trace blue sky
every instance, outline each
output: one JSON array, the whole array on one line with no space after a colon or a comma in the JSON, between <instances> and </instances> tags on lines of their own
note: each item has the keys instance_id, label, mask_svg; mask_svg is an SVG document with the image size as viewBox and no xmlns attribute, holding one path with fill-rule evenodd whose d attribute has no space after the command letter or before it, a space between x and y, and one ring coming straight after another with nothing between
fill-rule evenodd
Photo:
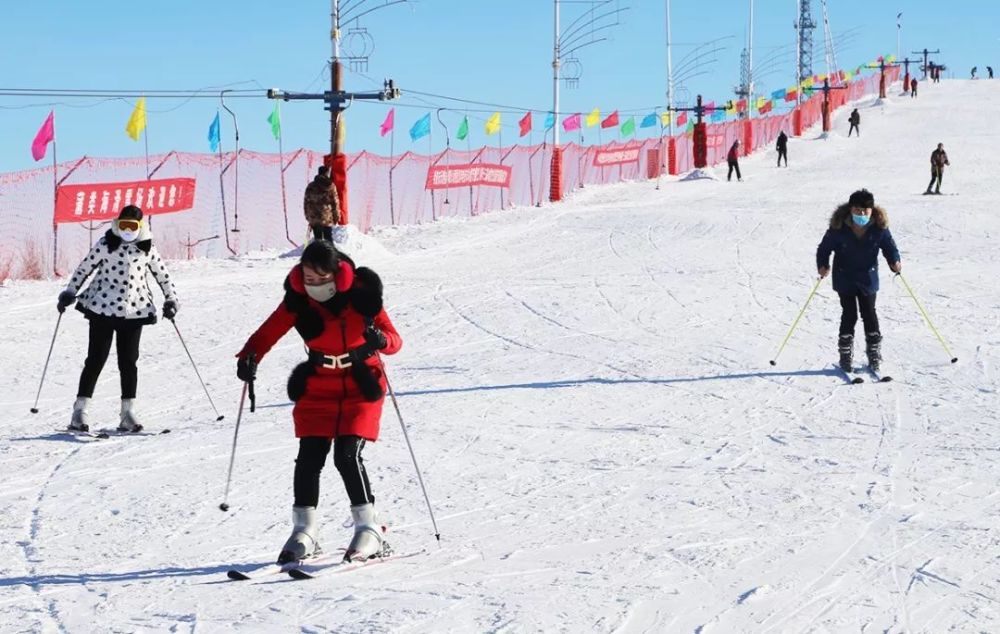
<instances>
[{"instance_id":1,"label":"blue sky","mask_svg":"<svg viewBox=\"0 0 1000 634\"><path fill-rule=\"evenodd\" d=\"M278 150L265 120L274 104L262 96L268 86L297 91L321 91L329 81L324 66L330 55L328 0L212 2L185 0L158 3L32 0L5 3L0 38L4 68L0 88L54 88L131 90L258 89L261 97L229 100L240 121L241 147L263 152ZM346 90L376 90L388 76L407 94L396 105L396 151L428 152L427 139L412 144L405 130L429 109L450 108L441 116L454 130L464 113L462 103L412 94L410 90L541 112L551 109L552 0L422 0L376 10L361 21L376 43L367 72L345 74ZM837 56L848 67L896 49L896 13L903 11L903 53L928 46L944 51L939 57L959 77L967 77L970 66L1000 65L996 29L1000 4L977 2L828 0L832 32L849 34ZM620 0L621 7L630 7L606 40L578 52L584 70L577 90L562 88L562 111L649 111L666 101L665 0ZM60 163L81 156L140 156L144 144L129 140L123 129L135 100L0 96L0 173L32 168L30 141L50 109L55 108ZM688 92L724 101L739 78L739 54L745 43L749 0L672 0L675 67L693 45L721 38L724 49L704 68L707 72L686 82ZM218 99L148 99L150 152L208 151L206 131L218 108ZM755 63L777 56L774 73L759 80L767 92L793 84L795 0L757 0L755 7ZM318 102L282 103L284 148L328 149L329 117ZM389 105L358 103L348 112L347 150L389 154L389 140L376 133ZM471 112L473 147L485 143L482 125L489 113ZM825 72L821 27L815 33L814 72ZM504 143L516 141L516 114L504 114ZM587 5L564 4L563 24L571 22ZM223 148L233 147L233 127L223 112ZM443 129L434 122L434 151L444 146ZM814 18L822 24L821 2L813 0ZM385 0L352 0L375 8ZM489 105L468 105L472 110L491 110ZM781 46L790 53L782 64Z\"/></svg>"}]
</instances>

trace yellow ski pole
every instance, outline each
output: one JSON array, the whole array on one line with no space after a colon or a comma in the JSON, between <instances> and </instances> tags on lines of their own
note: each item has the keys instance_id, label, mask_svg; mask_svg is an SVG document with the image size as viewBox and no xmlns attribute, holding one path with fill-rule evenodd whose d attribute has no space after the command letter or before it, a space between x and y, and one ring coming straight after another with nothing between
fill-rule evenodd
<instances>
[{"instance_id":1,"label":"yellow ski pole","mask_svg":"<svg viewBox=\"0 0 1000 634\"><path fill-rule=\"evenodd\" d=\"M938 339L951 359L951 363L956 363L959 359L953 356L947 345L929 318L926 312L909 285L901 273L895 274L901 279L909 294L916 304L927 324Z\"/></svg>"},{"instance_id":2,"label":"yellow ski pole","mask_svg":"<svg viewBox=\"0 0 1000 634\"><path fill-rule=\"evenodd\" d=\"M775 366L777 358L778 358L789 340L797 325L816 292L823 278L821 277L817 279L817 280L800 312L792 324L774 359L770 360L770 365Z\"/></svg>"}]
</instances>

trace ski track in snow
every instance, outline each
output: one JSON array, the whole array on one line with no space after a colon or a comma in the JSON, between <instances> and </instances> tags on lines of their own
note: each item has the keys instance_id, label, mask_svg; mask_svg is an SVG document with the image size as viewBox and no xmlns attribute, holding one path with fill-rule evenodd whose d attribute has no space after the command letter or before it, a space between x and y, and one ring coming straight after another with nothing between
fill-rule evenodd
<instances>
[{"instance_id":1,"label":"ski track in snow","mask_svg":"<svg viewBox=\"0 0 1000 634\"><path fill-rule=\"evenodd\" d=\"M643 182L579 189L564 203L404 227L377 228L352 255L384 277L389 313L405 339L401 354L385 359L443 537L438 545L393 407L385 404L380 441L365 449L373 488L396 552L420 554L302 582L278 574L248 582L228 582L226 569L268 564L288 534L295 447L284 380L302 356L302 343L292 332L269 353L259 369L257 411L242 420L228 514L219 511L240 392L232 356L278 303L290 260L266 257L170 263L183 306L177 322L225 421L217 422L172 328L159 323L143 332L139 384L140 413L149 429L171 428L171 435L95 440L63 435L86 347L86 322L73 310L64 318L37 415L28 414L53 324L57 280L0 285L2 347L0 465L0 631L605 632L975 632L1000 630L999 434L996 430L1000 305L994 237L1000 231L991 166L999 123L979 110L1000 103L1000 83L948 81L926 87L919 99L860 100L865 136L845 139L847 107L834 115L834 132L822 142L815 128L790 141L791 167L776 169L770 147L742 161L748 181ZM815 249L835 205L864 185L888 211L909 282L960 362L952 366L900 282L882 270L879 311L893 383L845 385L833 369L840 305L826 280L775 367L767 366L815 280ZM338 475L328 464L321 483L320 540L328 550L347 544L349 511ZM921 197L927 155L943 139L952 163L946 180L962 197ZM116 425L118 373L110 358L94 395L95 428Z\"/></svg>"}]
</instances>

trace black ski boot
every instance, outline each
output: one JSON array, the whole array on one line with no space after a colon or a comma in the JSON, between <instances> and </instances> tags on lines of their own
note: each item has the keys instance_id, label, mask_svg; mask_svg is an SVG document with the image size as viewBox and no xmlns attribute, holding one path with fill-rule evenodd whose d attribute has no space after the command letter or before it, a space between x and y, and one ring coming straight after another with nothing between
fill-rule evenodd
<instances>
[{"instance_id":1,"label":"black ski boot","mask_svg":"<svg viewBox=\"0 0 1000 634\"><path fill-rule=\"evenodd\" d=\"M881 345L882 337L878 331L873 333L866 333L866 352L870 369L876 373L880 373L880 365L882 360L881 351Z\"/></svg>"},{"instance_id":2,"label":"black ski boot","mask_svg":"<svg viewBox=\"0 0 1000 634\"><path fill-rule=\"evenodd\" d=\"M839 365L842 370L849 373L853 371L853 333L846 335L840 335L838 341Z\"/></svg>"}]
</instances>

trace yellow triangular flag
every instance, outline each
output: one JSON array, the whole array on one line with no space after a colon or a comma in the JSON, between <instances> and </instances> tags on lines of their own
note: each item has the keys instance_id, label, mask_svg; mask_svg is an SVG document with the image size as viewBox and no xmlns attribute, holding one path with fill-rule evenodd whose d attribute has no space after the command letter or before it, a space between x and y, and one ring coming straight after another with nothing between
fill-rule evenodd
<instances>
[{"instance_id":1,"label":"yellow triangular flag","mask_svg":"<svg viewBox=\"0 0 1000 634\"><path fill-rule=\"evenodd\" d=\"M667 111L660 115L661 121L661 125L665 127L670 124L671 116L671 112Z\"/></svg>"},{"instance_id":2,"label":"yellow triangular flag","mask_svg":"<svg viewBox=\"0 0 1000 634\"><path fill-rule=\"evenodd\" d=\"M136 103L135 107L126 125L125 130L128 135L132 140L137 141L143 131L146 127L147 119L146 121L145 98L141 96Z\"/></svg>"},{"instance_id":3,"label":"yellow triangular flag","mask_svg":"<svg viewBox=\"0 0 1000 634\"><path fill-rule=\"evenodd\" d=\"M485 125L485 133L490 136L499 132L501 125L501 115L499 112L495 112L487 121Z\"/></svg>"},{"instance_id":4,"label":"yellow triangular flag","mask_svg":"<svg viewBox=\"0 0 1000 634\"><path fill-rule=\"evenodd\" d=\"M587 127L593 127L597 125L600 121L600 110L596 107L591 113L587 115L585 122Z\"/></svg>"},{"instance_id":5,"label":"yellow triangular flag","mask_svg":"<svg viewBox=\"0 0 1000 634\"><path fill-rule=\"evenodd\" d=\"M734 101L731 100L727 102L727 106L725 109L727 115L733 115L737 113L737 109L736 105Z\"/></svg>"}]
</instances>

